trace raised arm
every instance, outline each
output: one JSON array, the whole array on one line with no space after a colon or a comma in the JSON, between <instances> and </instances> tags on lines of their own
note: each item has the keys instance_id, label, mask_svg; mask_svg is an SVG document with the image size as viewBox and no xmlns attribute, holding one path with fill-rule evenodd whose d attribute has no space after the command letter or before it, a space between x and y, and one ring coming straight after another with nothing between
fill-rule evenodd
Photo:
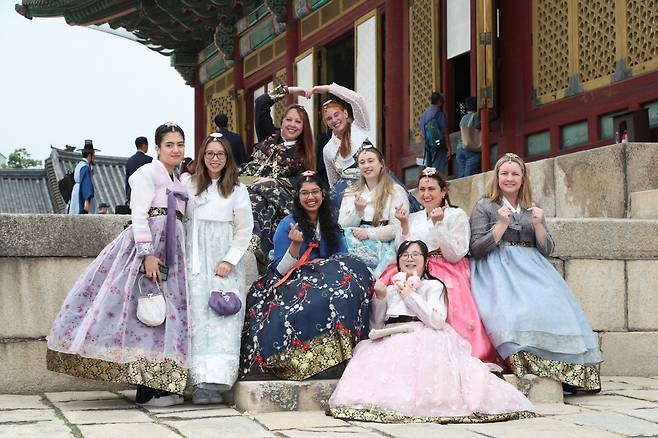
<instances>
[{"instance_id":1,"label":"raised arm","mask_svg":"<svg viewBox=\"0 0 658 438\"><path fill-rule=\"evenodd\" d=\"M327 176L330 187L334 188L333 187L339 179L340 177L334 163L334 157L336 152L327 144L323 149L323 159L325 166Z\"/></svg>"},{"instance_id":2,"label":"raised arm","mask_svg":"<svg viewBox=\"0 0 658 438\"><path fill-rule=\"evenodd\" d=\"M429 241L425 243L431 246L440 248L444 258L451 263L456 263L462 259L468 252L470 239L470 226L468 218L465 212L460 209L453 209L448 216L443 221L435 223Z\"/></svg>"},{"instance_id":3,"label":"raised arm","mask_svg":"<svg viewBox=\"0 0 658 438\"><path fill-rule=\"evenodd\" d=\"M275 126L271 116L271 107L279 100L285 96L285 93L281 94L273 94L271 95L266 93L260 96L256 99L254 108L255 128L258 143L264 140L273 134L277 128ZM276 91L278 88L272 91L272 92Z\"/></svg>"},{"instance_id":4,"label":"raised arm","mask_svg":"<svg viewBox=\"0 0 658 438\"><path fill-rule=\"evenodd\" d=\"M479 200L476 204L472 212L470 220L471 229L470 246L471 255L475 258L481 258L497 247L502 234L496 240L496 235L497 218L489 213L486 208L487 200Z\"/></svg>"},{"instance_id":5,"label":"raised arm","mask_svg":"<svg viewBox=\"0 0 658 438\"><path fill-rule=\"evenodd\" d=\"M370 133L370 121L368 112L365 101L362 96L352 90L334 83L327 85L313 86L312 93L330 93L340 98L351 105L352 109L354 123L366 132Z\"/></svg>"}]
</instances>

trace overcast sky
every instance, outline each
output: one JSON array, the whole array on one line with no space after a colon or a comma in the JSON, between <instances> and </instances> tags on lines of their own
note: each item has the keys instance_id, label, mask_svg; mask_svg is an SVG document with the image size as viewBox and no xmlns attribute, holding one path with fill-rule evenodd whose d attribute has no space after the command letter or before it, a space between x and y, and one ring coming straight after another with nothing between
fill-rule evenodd
<instances>
[{"instance_id":1,"label":"overcast sky","mask_svg":"<svg viewBox=\"0 0 658 438\"><path fill-rule=\"evenodd\" d=\"M153 155L153 135L157 125L170 120L177 122L186 132L188 156L193 153L194 92L170 64L170 58L159 54L134 41L86 28L67 25L63 18L37 18L29 21L14 11L14 4L19 0L3 0L0 4L0 51L2 58L0 73L0 152L6 157L18 147L25 147L35 159L43 160L50 155L50 145L62 148L67 144L83 147L85 139L92 139L96 148L101 149L100 155L129 156L135 152L134 139L138 136L147 136L150 146L149 154Z\"/></svg>"}]
</instances>

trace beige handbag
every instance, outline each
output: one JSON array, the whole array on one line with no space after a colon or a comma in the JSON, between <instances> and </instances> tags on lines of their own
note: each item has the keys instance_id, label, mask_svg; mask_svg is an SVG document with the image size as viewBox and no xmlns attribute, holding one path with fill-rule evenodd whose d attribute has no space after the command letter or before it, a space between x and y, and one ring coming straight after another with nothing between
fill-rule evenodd
<instances>
[{"instance_id":1,"label":"beige handbag","mask_svg":"<svg viewBox=\"0 0 658 438\"><path fill-rule=\"evenodd\" d=\"M146 294L143 293L141 287L141 280L146 276L142 275L138 280L138 285L139 295L137 307L137 317L139 321L148 326L155 327L164 323L166 318L166 301L158 283L159 282L154 282L158 288L157 292L150 292Z\"/></svg>"},{"instance_id":2,"label":"beige handbag","mask_svg":"<svg viewBox=\"0 0 658 438\"><path fill-rule=\"evenodd\" d=\"M473 127L474 118L478 113L472 113L470 118L466 125L467 126L460 127L462 141L464 149L469 151L476 152L481 152L481 139L480 134L481 130Z\"/></svg>"}]
</instances>

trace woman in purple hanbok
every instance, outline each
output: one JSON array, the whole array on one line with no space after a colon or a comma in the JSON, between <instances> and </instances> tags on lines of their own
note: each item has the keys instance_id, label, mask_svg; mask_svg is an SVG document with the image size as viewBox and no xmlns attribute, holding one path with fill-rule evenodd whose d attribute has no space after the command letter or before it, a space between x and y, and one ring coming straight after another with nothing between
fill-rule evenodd
<instances>
[{"instance_id":1,"label":"woman in purple hanbok","mask_svg":"<svg viewBox=\"0 0 658 438\"><path fill-rule=\"evenodd\" d=\"M48 336L47 366L49 370L89 379L138 385L136 400L138 404L165 406L182 403L182 395L187 378L189 342L184 229L182 220L187 195L184 187L174 175L174 169L184 157L184 133L178 125L169 122L156 128L155 137L158 159L141 167L130 178L131 194L132 224L107 245L79 278L67 296ZM143 324L137 317L137 305L140 295L162 290L166 303L166 323L154 327ZM168 278L164 281L164 272L163 264L168 267ZM139 272L143 263L145 273Z\"/></svg>"}]
</instances>

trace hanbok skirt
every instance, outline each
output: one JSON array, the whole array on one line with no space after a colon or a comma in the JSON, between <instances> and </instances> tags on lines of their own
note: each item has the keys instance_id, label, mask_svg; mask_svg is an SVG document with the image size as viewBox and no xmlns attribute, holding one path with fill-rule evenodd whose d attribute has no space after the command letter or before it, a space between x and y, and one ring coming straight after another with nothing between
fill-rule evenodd
<instances>
[{"instance_id":1,"label":"hanbok skirt","mask_svg":"<svg viewBox=\"0 0 658 438\"><path fill-rule=\"evenodd\" d=\"M185 265L184 227L180 221L176 221L177 240L174 263L169 268L168 279L159 285L166 301L166 322L154 328L144 325L136 317L139 288L145 293L157 290L157 285L138 272L143 257L137 255L132 226L127 228L105 247L79 278L67 296L47 338L47 366L49 370L89 379L142 385L181 394L186 386L189 348L187 279ZM154 255L165 261L165 242L166 216L155 216L148 219L153 239Z\"/></svg>"},{"instance_id":2,"label":"hanbok skirt","mask_svg":"<svg viewBox=\"0 0 658 438\"><path fill-rule=\"evenodd\" d=\"M353 347L367 334L370 299L374 280L366 266L361 262L349 256L333 256L329 258L302 265L281 286L273 287L279 278L270 271L253 284L249 292L247 314L242 341L242 358L241 371L243 375L260 371L270 372L280 378L292 380L304 380L351 358Z\"/></svg>"},{"instance_id":3,"label":"hanbok skirt","mask_svg":"<svg viewBox=\"0 0 658 438\"><path fill-rule=\"evenodd\" d=\"M234 232L232 223L215 221L196 220L196 235L192 237L193 231L188 227L187 239L188 269L189 275L190 327L192 346L190 374L192 383L202 388L217 390L222 392L230 389L237 379L239 366L241 335L244 320L247 290L244 264L242 260L234 267L225 279L214 274L214 270L220 264L230 247ZM233 292L238 295L242 303L241 309L234 315L220 316L207 305L212 290ZM199 260L199 273L195 274L192 269L193 247L195 243L199 246L196 250Z\"/></svg>"},{"instance_id":4,"label":"hanbok skirt","mask_svg":"<svg viewBox=\"0 0 658 438\"><path fill-rule=\"evenodd\" d=\"M533 374L554 379L571 386L587 390L600 390L600 378L597 364L603 361L597 340L578 301L564 280L545 257L534 247L502 245L481 259L471 259L471 269L472 291L484 324L492 342L502 357L506 359L515 375Z\"/></svg>"},{"instance_id":5,"label":"hanbok skirt","mask_svg":"<svg viewBox=\"0 0 658 438\"><path fill-rule=\"evenodd\" d=\"M481 320L479 312L472 295L470 280L470 264L467 258L463 258L458 262L453 264L442 258L430 257L428 264L429 273L442 281L446 285L448 309L446 322L462 337L470 343L472 355L483 362L500 366L504 366L502 359L492 344ZM397 265L393 263L386 267L380 276L380 280L387 285L391 284L391 278L398 272Z\"/></svg>"},{"instance_id":6,"label":"hanbok skirt","mask_svg":"<svg viewBox=\"0 0 658 438\"><path fill-rule=\"evenodd\" d=\"M359 240L352 233L353 227L348 227L344 229L344 235L347 248L350 253L364 261L374 276L378 277L388 265L396 259L396 250L395 239L387 242L369 239L363 240Z\"/></svg>"},{"instance_id":7,"label":"hanbok skirt","mask_svg":"<svg viewBox=\"0 0 658 438\"><path fill-rule=\"evenodd\" d=\"M270 252L273 248L273 236L280 221L290 213L292 207L293 193L291 189L277 180L258 184L252 184L247 187L249 194L252 207L254 224L253 237L251 250L260 250L255 252L261 262L266 263Z\"/></svg>"},{"instance_id":8,"label":"hanbok skirt","mask_svg":"<svg viewBox=\"0 0 658 438\"><path fill-rule=\"evenodd\" d=\"M471 355L469 343L459 336L449 324L438 330L427 327L421 322L412 322L415 331L407 333L397 333L374 341L366 340L358 344L350 361L329 401L329 411L334 417L351 420L388 423L423 422L448 423L471 423L490 422L533 417L533 407L529 400L510 384L491 373L488 366Z\"/></svg>"}]
</instances>

